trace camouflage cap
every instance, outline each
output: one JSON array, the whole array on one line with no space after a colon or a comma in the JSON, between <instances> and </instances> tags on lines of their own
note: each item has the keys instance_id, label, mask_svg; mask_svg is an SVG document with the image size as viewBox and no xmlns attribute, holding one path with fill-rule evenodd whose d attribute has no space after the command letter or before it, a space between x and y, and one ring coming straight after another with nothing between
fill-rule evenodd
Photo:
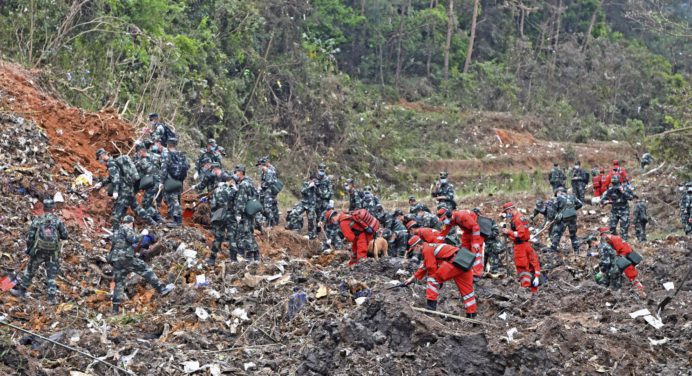
<instances>
[{"instance_id":1,"label":"camouflage cap","mask_svg":"<svg viewBox=\"0 0 692 376\"><path fill-rule=\"evenodd\" d=\"M139 142L135 144L135 151L139 151L145 149L147 149L147 147L144 143L140 142Z\"/></svg>"},{"instance_id":2,"label":"camouflage cap","mask_svg":"<svg viewBox=\"0 0 692 376\"><path fill-rule=\"evenodd\" d=\"M267 163L267 159L265 157L262 157L258 158L258 159L256 163L256 167L257 166L263 165Z\"/></svg>"},{"instance_id":3,"label":"camouflage cap","mask_svg":"<svg viewBox=\"0 0 692 376\"><path fill-rule=\"evenodd\" d=\"M320 163L318 166L318 168L320 171L324 171L326 169L326 165L324 163Z\"/></svg>"},{"instance_id":4,"label":"camouflage cap","mask_svg":"<svg viewBox=\"0 0 692 376\"><path fill-rule=\"evenodd\" d=\"M207 145L216 145L216 140L213 138L209 138L207 142Z\"/></svg>"},{"instance_id":5,"label":"camouflage cap","mask_svg":"<svg viewBox=\"0 0 692 376\"><path fill-rule=\"evenodd\" d=\"M246 170L246 168L244 164L237 164L234 168L234 172L240 171L244 173Z\"/></svg>"},{"instance_id":6,"label":"camouflage cap","mask_svg":"<svg viewBox=\"0 0 692 376\"><path fill-rule=\"evenodd\" d=\"M400 209L396 209L393 213L393 214L395 217L398 216L403 216L404 214L402 210Z\"/></svg>"},{"instance_id":7,"label":"camouflage cap","mask_svg":"<svg viewBox=\"0 0 692 376\"><path fill-rule=\"evenodd\" d=\"M101 156L102 155L107 154L107 151L105 149L101 148L99 148L96 152L96 157L98 160Z\"/></svg>"},{"instance_id":8,"label":"camouflage cap","mask_svg":"<svg viewBox=\"0 0 692 376\"><path fill-rule=\"evenodd\" d=\"M220 169L221 168L221 164L218 162L212 162L211 164L211 168L214 169L218 169L216 168Z\"/></svg>"},{"instance_id":9,"label":"camouflage cap","mask_svg":"<svg viewBox=\"0 0 692 376\"><path fill-rule=\"evenodd\" d=\"M152 120L160 117L158 113L150 113L148 116L150 121L151 120Z\"/></svg>"},{"instance_id":10,"label":"camouflage cap","mask_svg":"<svg viewBox=\"0 0 692 376\"><path fill-rule=\"evenodd\" d=\"M178 139L174 137L172 137L167 140L167 145L177 145L178 143Z\"/></svg>"},{"instance_id":11,"label":"camouflage cap","mask_svg":"<svg viewBox=\"0 0 692 376\"><path fill-rule=\"evenodd\" d=\"M51 199L45 199L42 201L44 209L48 210L53 208L55 204L53 200Z\"/></svg>"},{"instance_id":12,"label":"camouflage cap","mask_svg":"<svg viewBox=\"0 0 692 376\"><path fill-rule=\"evenodd\" d=\"M444 179L448 177L448 172L446 171L440 171L439 176L442 179Z\"/></svg>"},{"instance_id":13,"label":"camouflage cap","mask_svg":"<svg viewBox=\"0 0 692 376\"><path fill-rule=\"evenodd\" d=\"M122 218L121 223L133 223L134 221L134 217L130 216L132 215L127 215Z\"/></svg>"},{"instance_id":14,"label":"camouflage cap","mask_svg":"<svg viewBox=\"0 0 692 376\"><path fill-rule=\"evenodd\" d=\"M416 197L412 195L411 194L408 198L409 203L411 201L416 201Z\"/></svg>"}]
</instances>

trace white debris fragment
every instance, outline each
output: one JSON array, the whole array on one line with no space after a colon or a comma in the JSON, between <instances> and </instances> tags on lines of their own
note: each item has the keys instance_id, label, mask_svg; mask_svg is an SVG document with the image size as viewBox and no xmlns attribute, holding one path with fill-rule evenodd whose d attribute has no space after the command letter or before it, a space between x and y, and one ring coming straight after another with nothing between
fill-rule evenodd
<instances>
[{"instance_id":1,"label":"white debris fragment","mask_svg":"<svg viewBox=\"0 0 692 376\"><path fill-rule=\"evenodd\" d=\"M200 321L205 321L209 318L209 314L205 309L201 307L197 307L195 310L195 314L196 314Z\"/></svg>"},{"instance_id":2,"label":"white debris fragment","mask_svg":"<svg viewBox=\"0 0 692 376\"><path fill-rule=\"evenodd\" d=\"M355 299L356 304L359 306L363 304L367 299L367 297L359 297Z\"/></svg>"},{"instance_id":3,"label":"white debris fragment","mask_svg":"<svg viewBox=\"0 0 692 376\"><path fill-rule=\"evenodd\" d=\"M231 315L238 318L243 321L249 321L249 319L247 315L247 311L241 308L235 308L231 313Z\"/></svg>"},{"instance_id":4,"label":"white debris fragment","mask_svg":"<svg viewBox=\"0 0 692 376\"><path fill-rule=\"evenodd\" d=\"M248 362L243 364L244 370L247 371L256 367L256 364L252 362Z\"/></svg>"},{"instance_id":5,"label":"white debris fragment","mask_svg":"<svg viewBox=\"0 0 692 376\"><path fill-rule=\"evenodd\" d=\"M213 376L220 376L221 374L221 369L219 365L217 364L212 364L207 366L210 374Z\"/></svg>"},{"instance_id":6,"label":"white debris fragment","mask_svg":"<svg viewBox=\"0 0 692 376\"><path fill-rule=\"evenodd\" d=\"M392 285L396 285L400 284L400 281L396 280L391 280L386 283Z\"/></svg>"},{"instance_id":7,"label":"white debris fragment","mask_svg":"<svg viewBox=\"0 0 692 376\"><path fill-rule=\"evenodd\" d=\"M668 342L668 338L667 337L663 337L665 338L659 340L655 340L651 338L648 338L651 344L655 346L664 344Z\"/></svg>"},{"instance_id":8,"label":"white debris fragment","mask_svg":"<svg viewBox=\"0 0 692 376\"><path fill-rule=\"evenodd\" d=\"M507 331L507 337L510 342L515 340L514 339L513 336L518 333L518 329L515 327L514 327Z\"/></svg>"},{"instance_id":9,"label":"white debris fragment","mask_svg":"<svg viewBox=\"0 0 692 376\"><path fill-rule=\"evenodd\" d=\"M508 313L504 312L498 316L499 318L503 320L507 320L508 315L506 314Z\"/></svg>"},{"instance_id":10,"label":"white debris fragment","mask_svg":"<svg viewBox=\"0 0 692 376\"><path fill-rule=\"evenodd\" d=\"M183 371L188 374L196 372L200 370L200 365L198 361L188 361L180 363L183 365Z\"/></svg>"},{"instance_id":11,"label":"white debris fragment","mask_svg":"<svg viewBox=\"0 0 692 376\"><path fill-rule=\"evenodd\" d=\"M631 318L636 318L641 316L650 315L650 313L648 309L643 309L636 311L637 312L630 313Z\"/></svg>"},{"instance_id":12,"label":"white debris fragment","mask_svg":"<svg viewBox=\"0 0 692 376\"><path fill-rule=\"evenodd\" d=\"M644 316L645 321L655 328L656 329L660 329L664 325L661 320L661 319L655 317L651 315L646 315L648 316Z\"/></svg>"},{"instance_id":13,"label":"white debris fragment","mask_svg":"<svg viewBox=\"0 0 692 376\"><path fill-rule=\"evenodd\" d=\"M675 289L674 288L674 282L667 282L662 284L664 285L663 286L667 291Z\"/></svg>"},{"instance_id":14,"label":"white debris fragment","mask_svg":"<svg viewBox=\"0 0 692 376\"><path fill-rule=\"evenodd\" d=\"M398 269L396 273L396 275L407 275L410 273L407 271L402 269Z\"/></svg>"}]
</instances>

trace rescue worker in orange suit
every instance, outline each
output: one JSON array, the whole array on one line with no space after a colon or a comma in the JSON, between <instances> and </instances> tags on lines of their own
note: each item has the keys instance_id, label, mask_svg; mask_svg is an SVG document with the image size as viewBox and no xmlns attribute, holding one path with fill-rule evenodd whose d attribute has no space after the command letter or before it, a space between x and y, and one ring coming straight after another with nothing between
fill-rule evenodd
<instances>
[{"instance_id":1,"label":"rescue worker in orange suit","mask_svg":"<svg viewBox=\"0 0 692 376\"><path fill-rule=\"evenodd\" d=\"M420 237L424 242L429 243L439 243L437 244L445 243L445 236L442 235L441 231L435 229L418 227L411 230L411 233Z\"/></svg>"},{"instance_id":2,"label":"rescue worker in orange suit","mask_svg":"<svg viewBox=\"0 0 692 376\"><path fill-rule=\"evenodd\" d=\"M351 249L352 253L348 265L352 266L358 263L360 259L364 259L367 258L367 254L368 244L374 239L374 233L368 233L365 227L355 221L349 213L345 212L339 213L333 210L328 210L325 215L328 223L338 224L345 239L351 243Z\"/></svg>"},{"instance_id":3,"label":"rescue worker in orange suit","mask_svg":"<svg viewBox=\"0 0 692 376\"><path fill-rule=\"evenodd\" d=\"M507 201L502 207L505 217L509 222L509 228L505 227L501 230L514 244L514 260L517 273L521 287L530 288L531 293L536 293L540 284L541 269L538 258L530 243L530 233L528 229L528 219L522 216L516 209L513 203Z\"/></svg>"},{"instance_id":4,"label":"rescue worker in orange suit","mask_svg":"<svg viewBox=\"0 0 692 376\"><path fill-rule=\"evenodd\" d=\"M451 211L444 208L438 209L438 216L444 224L440 234L446 237L451 230L453 226L458 226L463 232L461 238L461 246L472 251L476 256L473 267L473 275L478 278L482 277L483 273L483 248L484 240L480 232L480 228L477 221L478 216L473 212L469 210L459 210Z\"/></svg>"},{"instance_id":5,"label":"rescue worker in orange suit","mask_svg":"<svg viewBox=\"0 0 692 376\"><path fill-rule=\"evenodd\" d=\"M593 195L595 197L600 197L601 193L601 182L602 176L598 174L599 170L595 168L592 171L593 177L592 175ZM600 168L600 173L603 174L605 170L601 169Z\"/></svg>"},{"instance_id":6,"label":"rescue worker in orange suit","mask_svg":"<svg viewBox=\"0 0 692 376\"><path fill-rule=\"evenodd\" d=\"M606 182L605 187L602 183L601 188L603 193L609 188L611 184L611 180L614 175L619 175L621 184L625 185L630 181L629 177L625 169L619 165L619 161L614 159L612 169L606 177Z\"/></svg>"},{"instance_id":7,"label":"rescue worker in orange suit","mask_svg":"<svg viewBox=\"0 0 692 376\"><path fill-rule=\"evenodd\" d=\"M632 247L619 236L610 234L610 227L602 227L598 229L601 236L601 241L604 241L614 249L617 255L625 257L632 252ZM634 265L630 264L622 271L631 283L633 290L634 288L641 297L645 297L644 288L640 281L637 280L638 272Z\"/></svg>"},{"instance_id":8,"label":"rescue worker in orange suit","mask_svg":"<svg viewBox=\"0 0 692 376\"><path fill-rule=\"evenodd\" d=\"M426 309L435 311L437 307L437 302L439 295L439 290L446 281L453 280L461 293L467 318L476 318L477 304L473 287L473 275L471 270L465 271L453 264L452 261L459 250L459 248L446 244L440 244L426 243L418 236L414 236L409 239L409 249L422 253L423 257L423 262L414 275L404 282L404 285L409 285L417 279L422 280L427 274L426 295L427 300Z\"/></svg>"}]
</instances>

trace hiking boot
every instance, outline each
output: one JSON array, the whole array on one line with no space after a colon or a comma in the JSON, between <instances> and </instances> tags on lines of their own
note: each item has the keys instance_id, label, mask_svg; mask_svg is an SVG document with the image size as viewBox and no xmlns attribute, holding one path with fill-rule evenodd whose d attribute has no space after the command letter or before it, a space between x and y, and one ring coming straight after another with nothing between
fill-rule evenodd
<instances>
[{"instance_id":1,"label":"hiking boot","mask_svg":"<svg viewBox=\"0 0 692 376\"><path fill-rule=\"evenodd\" d=\"M20 298L21 298L25 297L26 293L26 289L20 286L18 286L10 290L10 293L14 296Z\"/></svg>"},{"instance_id":2,"label":"hiking boot","mask_svg":"<svg viewBox=\"0 0 692 376\"><path fill-rule=\"evenodd\" d=\"M111 313L114 315L118 315L120 312L120 303L113 303Z\"/></svg>"},{"instance_id":3,"label":"hiking boot","mask_svg":"<svg viewBox=\"0 0 692 376\"><path fill-rule=\"evenodd\" d=\"M436 311L437 305L437 301L433 300L427 300L426 307L426 309L432 311Z\"/></svg>"},{"instance_id":4,"label":"hiking boot","mask_svg":"<svg viewBox=\"0 0 692 376\"><path fill-rule=\"evenodd\" d=\"M58 300L56 296L54 295L49 295L47 300L49 305L53 305L53 306L58 304Z\"/></svg>"},{"instance_id":5,"label":"hiking boot","mask_svg":"<svg viewBox=\"0 0 692 376\"><path fill-rule=\"evenodd\" d=\"M159 293L162 297L167 295L176 288L174 284L168 284L160 291L159 292Z\"/></svg>"},{"instance_id":6,"label":"hiking boot","mask_svg":"<svg viewBox=\"0 0 692 376\"><path fill-rule=\"evenodd\" d=\"M475 319L477 314L475 313L466 313L466 318L473 319Z\"/></svg>"}]
</instances>

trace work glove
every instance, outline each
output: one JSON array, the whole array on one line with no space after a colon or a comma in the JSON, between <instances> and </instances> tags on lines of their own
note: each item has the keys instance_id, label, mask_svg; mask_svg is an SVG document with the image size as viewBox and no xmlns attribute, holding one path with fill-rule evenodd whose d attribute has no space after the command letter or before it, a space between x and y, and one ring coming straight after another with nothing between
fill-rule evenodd
<instances>
[{"instance_id":1,"label":"work glove","mask_svg":"<svg viewBox=\"0 0 692 376\"><path fill-rule=\"evenodd\" d=\"M598 253L594 252L588 252L587 255L587 257L595 257L599 255Z\"/></svg>"},{"instance_id":2,"label":"work glove","mask_svg":"<svg viewBox=\"0 0 692 376\"><path fill-rule=\"evenodd\" d=\"M114 192L112 196L115 201L119 196L119 193L118 192Z\"/></svg>"},{"instance_id":3,"label":"work glove","mask_svg":"<svg viewBox=\"0 0 692 376\"><path fill-rule=\"evenodd\" d=\"M482 247L478 244L473 244L472 247L473 250L477 252L480 252L481 248Z\"/></svg>"},{"instance_id":4,"label":"work glove","mask_svg":"<svg viewBox=\"0 0 692 376\"><path fill-rule=\"evenodd\" d=\"M235 216L235 219L237 223L240 223L241 219L241 216Z\"/></svg>"},{"instance_id":5,"label":"work glove","mask_svg":"<svg viewBox=\"0 0 692 376\"><path fill-rule=\"evenodd\" d=\"M594 277L596 282L600 282L603 278L603 273L599 271Z\"/></svg>"},{"instance_id":6,"label":"work glove","mask_svg":"<svg viewBox=\"0 0 692 376\"><path fill-rule=\"evenodd\" d=\"M532 286L534 287L538 287L540 284L540 275L535 275L534 279L532 281Z\"/></svg>"},{"instance_id":7,"label":"work glove","mask_svg":"<svg viewBox=\"0 0 692 376\"><path fill-rule=\"evenodd\" d=\"M326 242L327 245L331 245L332 242L331 239L327 239Z\"/></svg>"},{"instance_id":8,"label":"work glove","mask_svg":"<svg viewBox=\"0 0 692 376\"><path fill-rule=\"evenodd\" d=\"M364 231L368 234L373 234L374 232L372 228L370 227L366 227Z\"/></svg>"},{"instance_id":9,"label":"work glove","mask_svg":"<svg viewBox=\"0 0 692 376\"><path fill-rule=\"evenodd\" d=\"M413 276L409 278L405 281L403 283L404 286L407 286L411 284L415 281L415 276L414 278Z\"/></svg>"},{"instance_id":10,"label":"work glove","mask_svg":"<svg viewBox=\"0 0 692 376\"><path fill-rule=\"evenodd\" d=\"M164 186L164 184L159 184L158 190L161 191L163 190Z\"/></svg>"},{"instance_id":11,"label":"work glove","mask_svg":"<svg viewBox=\"0 0 692 376\"><path fill-rule=\"evenodd\" d=\"M558 222L560 222L562 219L562 213L558 213L555 217L555 221Z\"/></svg>"},{"instance_id":12,"label":"work glove","mask_svg":"<svg viewBox=\"0 0 692 376\"><path fill-rule=\"evenodd\" d=\"M99 182L94 185L94 189L97 190L99 189L104 185L100 182Z\"/></svg>"},{"instance_id":13,"label":"work glove","mask_svg":"<svg viewBox=\"0 0 692 376\"><path fill-rule=\"evenodd\" d=\"M199 201L200 203L204 203L208 202L208 197L204 196L206 197L202 197Z\"/></svg>"},{"instance_id":14,"label":"work glove","mask_svg":"<svg viewBox=\"0 0 692 376\"><path fill-rule=\"evenodd\" d=\"M143 229L140 234L143 236L147 236L149 234L148 229Z\"/></svg>"},{"instance_id":15,"label":"work glove","mask_svg":"<svg viewBox=\"0 0 692 376\"><path fill-rule=\"evenodd\" d=\"M199 178L199 172L195 172L194 176L193 177L193 178L196 182Z\"/></svg>"}]
</instances>

